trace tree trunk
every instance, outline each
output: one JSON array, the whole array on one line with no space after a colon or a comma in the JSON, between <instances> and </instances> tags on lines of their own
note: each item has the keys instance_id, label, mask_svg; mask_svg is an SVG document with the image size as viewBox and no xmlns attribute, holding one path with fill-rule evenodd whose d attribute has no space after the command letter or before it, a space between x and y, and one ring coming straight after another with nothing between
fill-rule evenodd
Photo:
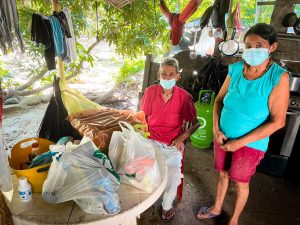
<instances>
[{"instance_id":1,"label":"tree trunk","mask_svg":"<svg viewBox=\"0 0 300 225\"><path fill-rule=\"evenodd\" d=\"M0 193L0 224L3 225L14 225L11 213L10 212L10 211L7 206L3 195L1 191Z\"/></svg>"},{"instance_id":2,"label":"tree trunk","mask_svg":"<svg viewBox=\"0 0 300 225\"><path fill-rule=\"evenodd\" d=\"M45 75L48 71L46 68L43 68L39 74L23 85L14 90L12 89L8 89L10 90L6 91L6 94L3 99L6 100L13 97L20 96L26 96L35 94L40 92L53 86L50 84L31 90L24 90L29 87ZM77 76L81 71L84 61L85 60L81 60L79 63L79 65L76 70L71 73L73 74L65 78L68 80ZM89 53L99 44L101 40L97 40L92 44L90 45L87 51L87 53Z\"/></svg>"}]
</instances>

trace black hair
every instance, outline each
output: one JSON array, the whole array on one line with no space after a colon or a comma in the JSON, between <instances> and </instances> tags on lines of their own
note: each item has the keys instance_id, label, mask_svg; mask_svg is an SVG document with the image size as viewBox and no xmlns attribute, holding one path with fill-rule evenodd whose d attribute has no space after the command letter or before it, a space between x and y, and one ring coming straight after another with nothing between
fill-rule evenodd
<instances>
[{"instance_id":1,"label":"black hair","mask_svg":"<svg viewBox=\"0 0 300 225\"><path fill-rule=\"evenodd\" d=\"M248 30L244 36L244 43L247 37L248 36L252 34L257 35L264 39L268 41L270 45L271 45L276 42L278 42L277 35L276 31L275 30L271 25L264 23L257 23Z\"/></svg>"}]
</instances>

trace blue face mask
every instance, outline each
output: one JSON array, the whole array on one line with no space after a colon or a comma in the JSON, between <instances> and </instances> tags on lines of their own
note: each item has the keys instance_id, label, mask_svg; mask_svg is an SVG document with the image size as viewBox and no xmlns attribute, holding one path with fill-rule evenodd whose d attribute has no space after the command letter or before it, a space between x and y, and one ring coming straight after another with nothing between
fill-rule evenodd
<instances>
[{"instance_id":1,"label":"blue face mask","mask_svg":"<svg viewBox=\"0 0 300 225\"><path fill-rule=\"evenodd\" d=\"M257 66L261 64L267 59L269 58L269 49L265 48L251 48L249 49L245 49L242 55L242 57L246 62L248 64L251 66Z\"/></svg>"},{"instance_id":2,"label":"blue face mask","mask_svg":"<svg viewBox=\"0 0 300 225\"><path fill-rule=\"evenodd\" d=\"M169 90L171 89L175 86L176 82L175 77L174 79L168 80L160 79L160 84L163 88L164 89Z\"/></svg>"}]
</instances>

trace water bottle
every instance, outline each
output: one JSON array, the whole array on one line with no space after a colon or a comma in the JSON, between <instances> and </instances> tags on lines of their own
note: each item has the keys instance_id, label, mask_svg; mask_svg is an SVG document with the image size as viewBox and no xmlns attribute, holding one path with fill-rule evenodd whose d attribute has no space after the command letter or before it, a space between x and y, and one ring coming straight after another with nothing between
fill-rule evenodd
<instances>
[{"instance_id":1,"label":"water bottle","mask_svg":"<svg viewBox=\"0 0 300 225\"><path fill-rule=\"evenodd\" d=\"M23 177L25 176L19 178L19 188L18 186L19 195L21 199L23 202L27 202L31 200L32 198L32 191L31 184L27 182L27 177Z\"/></svg>"},{"instance_id":2,"label":"water bottle","mask_svg":"<svg viewBox=\"0 0 300 225\"><path fill-rule=\"evenodd\" d=\"M102 190L104 190L101 194L101 198L107 213L113 215L119 213L121 210L119 199L119 198L112 185L109 181L108 178L101 178L103 179L99 180L99 184Z\"/></svg>"}]
</instances>

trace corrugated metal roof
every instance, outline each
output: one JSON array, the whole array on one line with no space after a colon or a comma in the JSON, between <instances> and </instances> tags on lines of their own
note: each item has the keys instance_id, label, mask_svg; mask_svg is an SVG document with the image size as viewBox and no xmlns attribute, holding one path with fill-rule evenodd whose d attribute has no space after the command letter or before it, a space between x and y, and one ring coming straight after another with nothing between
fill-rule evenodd
<instances>
[{"instance_id":1,"label":"corrugated metal roof","mask_svg":"<svg viewBox=\"0 0 300 225\"><path fill-rule=\"evenodd\" d=\"M105 0L116 7L120 9L126 5L131 3L135 0Z\"/></svg>"}]
</instances>

